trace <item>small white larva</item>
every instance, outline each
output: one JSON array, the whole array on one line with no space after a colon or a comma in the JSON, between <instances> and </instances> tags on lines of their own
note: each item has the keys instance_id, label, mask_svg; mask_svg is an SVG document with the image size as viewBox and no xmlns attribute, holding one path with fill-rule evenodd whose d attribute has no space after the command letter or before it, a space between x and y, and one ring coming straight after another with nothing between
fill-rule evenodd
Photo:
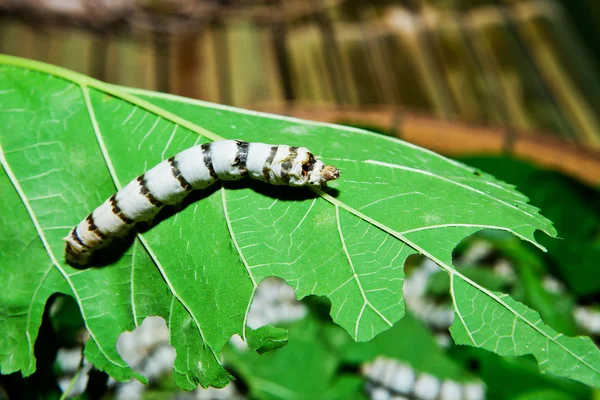
<instances>
[{"instance_id":1,"label":"small white larva","mask_svg":"<svg viewBox=\"0 0 600 400\"><path fill-rule=\"evenodd\" d=\"M86 265L94 251L108 245L112 238L126 234L135 223L152 219L163 206L178 204L194 189L203 189L213 184L218 180L237 180L246 176L275 185L301 186L308 185L318 186L339 178L339 171L334 166L327 166L313 156L307 148L257 143L251 143L235 140L224 140L191 147L160 163L131 182L108 199L71 230L64 239L66 243L65 251L67 262L76 265Z\"/></svg>"}]
</instances>

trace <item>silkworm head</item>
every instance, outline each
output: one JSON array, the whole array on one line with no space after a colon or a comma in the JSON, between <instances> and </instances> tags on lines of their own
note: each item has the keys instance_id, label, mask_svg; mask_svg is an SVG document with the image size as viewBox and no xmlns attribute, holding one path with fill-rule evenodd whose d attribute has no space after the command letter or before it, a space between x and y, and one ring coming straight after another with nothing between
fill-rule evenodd
<instances>
[{"instance_id":1,"label":"silkworm head","mask_svg":"<svg viewBox=\"0 0 600 400\"><path fill-rule=\"evenodd\" d=\"M303 163L302 169L307 178L307 183L316 186L320 186L332 180L338 179L340 175L339 171L336 167L324 165L322 161L318 160L308 151L307 157Z\"/></svg>"},{"instance_id":2,"label":"silkworm head","mask_svg":"<svg viewBox=\"0 0 600 400\"><path fill-rule=\"evenodd\" d=\"M322 170L321 174L324 180L327 181L334 180L338 179L340 175L340 171L335 167L333 166L325 165Z\"/></svg>"}]
</instances>

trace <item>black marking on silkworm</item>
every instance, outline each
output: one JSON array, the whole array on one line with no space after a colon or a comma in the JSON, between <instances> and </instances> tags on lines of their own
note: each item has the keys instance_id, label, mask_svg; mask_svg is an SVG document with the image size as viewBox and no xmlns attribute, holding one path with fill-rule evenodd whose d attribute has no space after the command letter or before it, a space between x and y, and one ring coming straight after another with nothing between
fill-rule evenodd
<instances>
[{"instance_id":1,"label":"black marking on silkworm","mask_svg":"<svg viewBox=\"0 0 600 400\"><path fill-rule=\"evenodd\" d=\"M89 230L93 232L102 240L106 239L106 235L102 233L96 225L93 217L93 213L90 213L86 218L87 223L88 221L89 226Z\"/></svg>"},{"instance_id":2,"label":"black marking on silkworm","mask_svg":"<svg viewBox=\"0 0 600 400\"><path fill-rule=\"evenodd\" d=\"M91 246L89 246L82 241L77 232L77 228L74 228L72 231L72 236L74 240L82 246L87 248L91 248Z\"/></svg>"},{"instance_id":3,"label":"black marking on silkworm","mask_svg":"<svg viewBox=\"0 0 600 400\"><path fill-rule=\"evenodd\" d=\"M111 205L113 213L126 224L130 225L134 223L134 221L123 214L120 208L117 203L116 197L116 193L109 198L109 201Z\"/></svg>"},{"instance_id":4,"label":"black marking on silkworm","mask_svg":"<svg viewBox=\"0 0 600 400\"><path fill-rule=\"evenodd\" d=\"M70 243L67 243L65 249L66 253L67 253L73 257L77 257L79 256L77 252L75 250ZM87 251L83 250L80 252L84 253Z\"/></svg>"},{"instance_id":5,"label":"black marking on silkworm","mask_svg":"<svg viewBox=\"0 0 600 400\"><path fill-rule=\"evenodd\" d=\"M291 178L289 174L292 168L293 162L298 156L298 147L290 147L288 156L282 161L281 166L281 178L284 183L288 184Z\"/></svg>"},{"instance_id":6,"label":"black marking on silkworm","mask_svg":"<svg viewBox=\"0 0 600 400\"><path fill-rule=\"evenodd\" d=\"M212 162L211 147L211 143L205 143L200 146L202 147L201 148L203 153L203 160L205 165L208 170L211 177L217 181L218 177L216 173Z\"/></svg>"},{"instance_id":7,"label":"black marking on silkworm","mask_svg":"<svg viewBox=\"0 0 600 400\"><path fill-rule=\"evenodd\" d=\"M191 191L193 189L190 183L184 178L179 169L177 163L175 159L175 156L172 157L168 159L169 164L170 163L173 176L177 179L181 186L183 188L187 191Z\"/></svg>"},{"instance_id":8,"label":"black marking on silkworm","mask_svg":"<svg viewBox=\"0 0 600 400\"><path fill-rule=\"evenodd\" d=\"M236 155L233 166L237 166L240 172L244 175L248 173L247 166L247 159L248 155L249 143L241 141L236 141L237 149Z\"/></svg>"},{"instance_id":9,"label":"black marking on silkworm","mask_svg":"<svg viewBox=\"0 0 600 400\"><path fill-rule=\"evenodd\" d=\"M314 168L314 166L317 161L313 154L309 152L308 155L308 161L302 164L302 168L304 175L308 175Z\"/></svg>"},{"instance_id":10,"label":"black marking on silkworm","mask_svg":"<svg viewBox=\"0 0 600 400\"><path fill-rule=\"evenodd\" d=\"M147 186L147 183L145 178L145 174L142 174L136 179L140 186L140 193L152 204L157 207L162 207L163 203L154 196L151 192Z\"/></svg>"},{"instance_id":11,"label":"black marking on silkworm","mask_svg":"<svg viewBox=\"0 0 600 400\"><path fill-rule=\"evenodd\" d=\"M271 165L274 159L278 149L278 146L272 146L268 157L265 161L265 163L263 167L263 174L266 182L270 182L270 175Z\"/></svg>"}]
</instances>

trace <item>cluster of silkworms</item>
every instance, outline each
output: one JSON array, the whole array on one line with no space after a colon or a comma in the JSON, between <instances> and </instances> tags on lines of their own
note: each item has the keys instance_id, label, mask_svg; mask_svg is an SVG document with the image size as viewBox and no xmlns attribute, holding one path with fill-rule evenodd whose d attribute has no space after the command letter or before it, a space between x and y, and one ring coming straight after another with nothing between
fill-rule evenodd
<instances>
[{"instance_id":1,"label":"cluster of silkworms","mask_svg":"<svg viewBox=\"0 0 600 400\"><path fill-rule=\"evenodd\" d=\"M410 399L427 400L483 400L485 396L485 385L479 381L474 381L466 383L462 383L451 380L442 380L430 374L417 372L410 366L395 360L383 357L379 357L372 362L362 365L362 373L370 381L366 390L372 400L406 400Z\"/></svg>"}]
</instances>

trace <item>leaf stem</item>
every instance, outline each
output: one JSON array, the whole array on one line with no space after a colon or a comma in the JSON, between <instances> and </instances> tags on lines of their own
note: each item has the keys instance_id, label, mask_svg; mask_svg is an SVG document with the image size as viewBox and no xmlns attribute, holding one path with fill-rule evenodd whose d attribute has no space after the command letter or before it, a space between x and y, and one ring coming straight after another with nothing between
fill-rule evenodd
<instances>
[{"instance_id":1,"label":"leaf stem","mask_svg":"<svg viewBox=\"0 0 600 400\"><path fill-rule=\"evenodd\" d=\"M68 386L63 392L60 397L60 400L65 400L73 389L73 388L86 367L83 364L83 357L82 360L76 372L70 381ZM83 356L83 351L82 353L82 358Z\"/></svg>"}]
</instances>

